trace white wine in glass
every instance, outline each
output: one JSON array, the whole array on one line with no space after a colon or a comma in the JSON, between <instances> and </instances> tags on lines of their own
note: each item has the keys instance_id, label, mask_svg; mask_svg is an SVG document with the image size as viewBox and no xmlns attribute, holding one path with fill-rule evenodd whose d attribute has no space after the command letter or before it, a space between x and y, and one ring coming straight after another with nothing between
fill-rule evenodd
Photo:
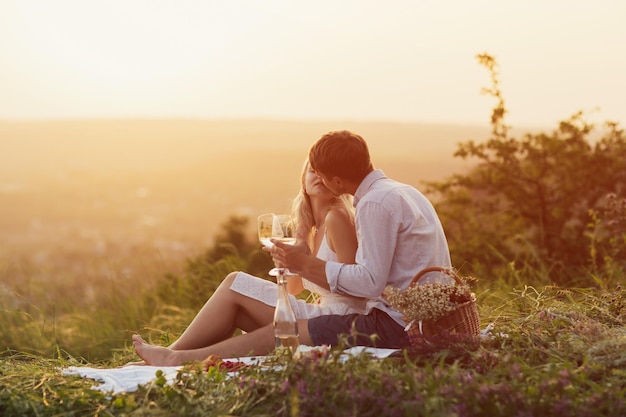
<instances>
[{"instance_id":1,"label":"white wine in glass","mask_svg":"<svg viewBox=\"0 0 626 417\"><path fill-rule=\"evenodd\" d=\"M270 239L275 239L285 243L293 245L296 241L295 234L295 223L291 215L287 214L281 214L267 213L259 216L258 219L258 235L260 243L265 247L270 248L274 246ZM274 268L268 273L272 276L277 276L279 272L279 268ZM282 273L289 274L289 272L283 269Z\"/></svg>"}]
</instances>

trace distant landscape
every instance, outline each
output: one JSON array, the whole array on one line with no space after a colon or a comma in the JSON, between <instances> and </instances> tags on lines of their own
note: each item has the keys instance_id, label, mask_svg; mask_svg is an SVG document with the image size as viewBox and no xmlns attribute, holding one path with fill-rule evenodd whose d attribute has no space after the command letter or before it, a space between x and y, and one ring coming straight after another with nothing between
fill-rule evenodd
<instances>
[{"instance_id":1,"label":"distant landscape","mask_svg":"<svg viewBox=\"0 0 626 417\"><path fill-rule=\"evenodd\" d=\"M5 283L0 285L0 297L17 293L25 298L43 284L50 290L56 286L75 288L95 281L123 279L138 262L142 271L154 271L144 279L149 283L165 272L176 270L187 258L197 255L210 245L221 224L233 214L247 216L252 220L263 211L289 211L291 199L298 189L301 166L311 144L329 130L349 129L359 133L369 142L375 166L398 180L420 186L422 182L439 179L464 169L464 161L452 156L457 143L471 139L483 140L488 132L487 127L361 122L317 122L241 120L222 121L204 120L111 120L101 121L0 122L0 272ZM256 223L250 221L251 234Z\"/></svg>"}]
</instances>

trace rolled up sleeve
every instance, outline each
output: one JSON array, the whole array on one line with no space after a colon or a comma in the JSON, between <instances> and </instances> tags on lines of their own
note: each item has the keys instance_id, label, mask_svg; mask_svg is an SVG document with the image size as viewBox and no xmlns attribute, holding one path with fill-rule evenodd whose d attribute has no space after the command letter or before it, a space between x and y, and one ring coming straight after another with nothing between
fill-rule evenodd
<instances>
[{"instance_id":1,"label":"rolled up sleeve","mask_svg":"<svg viewBox=\"0 0 626 417\"><path fill-rule=\"evenodd\" d=\"M370 202L359 207L355 221L359 238L359 245L356 256L356 264L344 264L333 262L327 262L326 267L327 280L331 291L344 293L359 297L379 297L386 286L395 250L398 225L392 213L388 212L383 205L374 202Z\"/></svg>"},{"instance_id":2,"label":"rolled up sleeve","mask_svg":"<svg viewBox=\"0 0 626 417\"><path fill-rule=\"evenodd\" d=\"M339 274L342 264L337 262L327 261L326 263L325 270L328 284L331 292L337 292L337 283Z\"/></svg>"}]
</instances>

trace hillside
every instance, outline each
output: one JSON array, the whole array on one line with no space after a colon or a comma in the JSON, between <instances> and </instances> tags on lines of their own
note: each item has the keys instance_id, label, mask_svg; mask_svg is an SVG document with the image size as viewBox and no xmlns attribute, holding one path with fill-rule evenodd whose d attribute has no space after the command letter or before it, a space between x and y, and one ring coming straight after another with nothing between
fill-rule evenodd
<instances>
[{"instance_id":1,"label":"hillside","mask_svg":"<svg viewBox=\"0 0 626 417\"><path fill-rule=\"evenodd\" d=\"M396 179L419 186L422 181L438 179L462 169L462 162L452 157L457 142L486 137L487 128L454 126L361 122L339 122L173 120L111 120L103 121L0 122L0 260L8 260L8 265L36 265L52 277L57 271L72 270L83 271L85 259L112 261L145 253L159 258L163 270L208 246L221 225L232 213L254 218L263 211L288 211L292 197L298 188L300 169L310 145L325 132L338 129L349 129L361 134L370 144L374 164ZM15 266L17 276L23 274L23 266Z\"/></svg>"}]
</instances>

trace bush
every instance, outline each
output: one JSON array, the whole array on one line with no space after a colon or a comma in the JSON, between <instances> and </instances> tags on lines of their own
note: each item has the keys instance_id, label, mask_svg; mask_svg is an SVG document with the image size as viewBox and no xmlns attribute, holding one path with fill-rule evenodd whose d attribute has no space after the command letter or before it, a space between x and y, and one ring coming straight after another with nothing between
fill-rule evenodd
<instances>
[{"instance_id":1,"label":"bush","mask_svg":"<svg viewBox=\"0 0 626 417\"><path fill-rule=\"evenodd\" d=\"M601 201L609 193L626 194L626 137L616 122L607 122L603 131L596 132L594 126L585 121L583 113L579 112L560 123L552 133L527 133L521 138L514 138L504 120L506 110L499 86L495 59L488 55L478 55L479 62L491 72L493 86L483 91L498 99L491 116L492 136L483 142L470 141L459 144L455 157L477 159L477 163L468 173L455 175L444 181L430 184L430 191L439 194L438 209L447 233L455 265L469 265L477 275L499 275L512 259L517 263L547 270L551 280L562 285L587 284L591 282L588 277L579 281L590 259L588 238L589 210L599 210Z\"/></svg>"}]
</instances>

